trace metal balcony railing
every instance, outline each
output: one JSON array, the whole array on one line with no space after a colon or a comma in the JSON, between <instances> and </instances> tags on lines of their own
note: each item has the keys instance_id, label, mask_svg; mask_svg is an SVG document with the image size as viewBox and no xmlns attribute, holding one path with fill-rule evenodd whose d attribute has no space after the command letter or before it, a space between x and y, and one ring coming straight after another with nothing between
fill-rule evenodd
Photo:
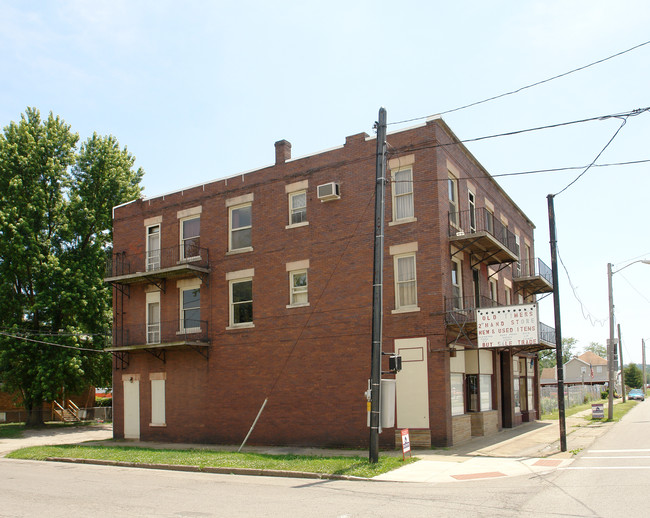
<instances>
[{"instance_id":1,"label":"metal balcony railing","mask_svg":"<svg viewBox=\"0 0 650 518\"><path fill-rule=\"evenodd\" d=\"M545 324L540 322L539 325L539 332L540 342L543 342L547 344L555 345L556 341L555 333L555 329Z\"/></svg>"},{"instance_id":2,"label":"metal balcony railing","mask_svg":"<svg viewBox=\"0 0 650 518\"><path fill-rule=\"evenodd\" d=\"M515 236L503 223L494 217L494 215L485 208L475 208L477 209L462 211L452 211L448 213L449 236L471 235L480 232L486 232L492 236L506 248L518 256L518 247Z\"/></svg>"},{"instance_id":3,"label":"metal balcony railing","mask_svg":"<svg viewBox=\"0 0 650 518\"><path fill-rule=\"evenodd\" d=\"M478 301L478 305L475 297L457 297L445 298L445 306L446 310L445 317L447 323L461 323L476 322L476 317L475 310L478 308L489 308L503 306L489 297L481 296Z\"/></svg>"},{"instance_id":4,"label":"metal balcony railing","mask_svg":"<svg viewBox=\"0 0 650 518\"><path fill-rule=\"evenodd\" d=\"M144 346L148 345L155 346L167 344L172 344L180 342L208 342L208 322L203 320L176 320L156 323L145 323L117 326L113 330L113 347Z\"/></svg>"},{"instance_id":5,"label":"metal balcony railing","mask_svg":"<svg viewBox=\"0 0 650 518\"><path fill-rule=\"evenodd\" d=\"M111 278L139 273L158 272L171 268L175 268L184 264L206 268L209 268L209 257L207 248L202 248L195 243L186 243L177 246L155 250L151 250L143 253L130 253L126 251L115 253L108 259L106 267L106 277Z\"/></svg>"},{"instance_id":6,"label":"metal balcony railing","mask_svg":"<svg viewBox=\"0 0 650 518\"><path fill-rule=\"evenodd\" d=\"M512 268L513 270L513 278L540 277L544 278L548 283L552 285L552 269L544 263L541 259L536 258L534 259L523 259L519 262L514 264Z\"/></svg>"}]
</instances>

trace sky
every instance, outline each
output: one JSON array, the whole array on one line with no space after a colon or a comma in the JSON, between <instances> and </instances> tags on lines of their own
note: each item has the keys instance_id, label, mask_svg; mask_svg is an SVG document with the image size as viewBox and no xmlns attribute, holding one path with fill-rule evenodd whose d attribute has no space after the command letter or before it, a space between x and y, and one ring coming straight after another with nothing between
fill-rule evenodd
<instances>
[{"instance_id":1,"label":"sky","mask_svg":"<svg viewBox=\"0 0 650 518\"><path fill-rule=\"evenodd\" d=\"M382 1L212 1L70 0L31 2L0 1L0 124L3 128L31 107L62 117L83 140L94 134L113 134L136 158L136 165L146 170L142 186L149 197L273 164L275 141L289 139L294 158L342 145L346 136L366 131L371 136L380 106L388 111L389 133L417 123L396 123L438 114L530 85L601 60L650 40L650 3L644 0L608 0ZM535 254L551 266L547 195L553 193L560 263L559 272L562 336L578 339L577 353L592 342L605 343L609 335L607 265L612 262L616 322L621 325L624 361L641 362L641 340L650 338L650 265L633 262L650 258L647 194L650 189L650 163L590 168L571 185L584 169L499 177L498 182L536 225ZM443 118L461 140L650 108L650 43L599 64L492 101L444 114ZM612 118L466 143L467 147L492 175L590 165L603 150L596 164L650 160L650 111L629 118L608 146L624 119ZM552 296L540 301L540 320L554 326Z\"/></svg>"}]
</instances>

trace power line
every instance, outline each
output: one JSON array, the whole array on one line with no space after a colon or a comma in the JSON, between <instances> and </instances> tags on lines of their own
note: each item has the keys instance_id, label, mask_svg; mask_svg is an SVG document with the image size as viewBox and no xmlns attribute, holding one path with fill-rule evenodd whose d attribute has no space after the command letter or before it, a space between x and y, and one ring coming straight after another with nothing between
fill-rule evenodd
<instances>
[{"instance_id":1,"label":"power line","mask_svg":"<svg viewBox=\"0 0 650 518\"><path fill-rule=\"evenodd\" d=\"M650 44L650 40L642 43L630 48L607 57L549 78L521 87L517 89L465 105L444 111L437 114L413 118L391 123L389 125L399 124L417 121L429 118L436 115L442 115L458 111L511 95L518 93L522 91L551 81L571 74L585 69L622 55L644 46Z\"/></svg>"},{"instance_id":2,"label":"power line","mask_svg":"<svg viewBox=\"0 0 650 518\"><path fill-rule=\"evenodd\" d=\"M53 342L49 342L38 340L28 338L17 335L7 334L9 333L0 332L0 335L10 338L20 340L41 344L57 347L77 350L80 351L85 351L92 352L101 353L106 352L100 349L94 349L58 344Z\"/></svg>"}]
</instances>

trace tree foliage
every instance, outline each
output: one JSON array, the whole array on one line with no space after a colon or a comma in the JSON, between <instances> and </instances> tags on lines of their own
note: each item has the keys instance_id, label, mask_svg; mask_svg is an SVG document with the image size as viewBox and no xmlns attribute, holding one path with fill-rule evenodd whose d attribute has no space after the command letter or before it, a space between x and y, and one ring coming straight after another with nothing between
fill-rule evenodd
<instances>
[{"instance_id":1,"label":"tree foliage","mask_svg":"<svg viewBox=\"0 0 650 518\"><path fill-rule=\"evenodd\" d=\"M18 392L29 414L28 424L40 424L42 402L54 400L61 391L77 391L89 384L105 385L110 383L110 356L100 352L111 323L111 292L103 282L104 264L112 239L112 207L139 197L143 170L134 170L135 158L111 136L93 135L77 148L79 138L64 121L51 113L44 121L38 110L29 107L18 123L12 121L0 135L0 376L7 390Z\"/></svg>"},{"instance_id":2,"label":"tree foliage","mask_svg":"<svg viewBox=\"0 0 650 518\"><path fill-rule=\"evenodd\" d=\"M555 367L557 364L556 349L548 349L539 352L539 364L541 368L546 368ZM578 342L576 338L570 337L562 338L562 352L563 364L567 363L574 355L575 348Z\"/></svg>"},{"instance_id":3,"label":"tree foliage","mask_svg":"<svg viewBox=\"0 0 650 518\"><path fill-rule=\"evenodd\" d=\"M585 348L585 352L589 351L592 352L598 356L607 359L607 347L597 342L592 342Z\"/></svg>"},{"instance_id":4,"label":"tree foliage","mask_svg":"<svg viewBox=\"0 0 650 518\"><path fill-rule=\"evenodd\" d=\"M643 383L643 376L642 371L636 364L632 363L624 368L624 374L625 382L626 386L633 388L641 388Z\"/></svg>"}]
</instances>

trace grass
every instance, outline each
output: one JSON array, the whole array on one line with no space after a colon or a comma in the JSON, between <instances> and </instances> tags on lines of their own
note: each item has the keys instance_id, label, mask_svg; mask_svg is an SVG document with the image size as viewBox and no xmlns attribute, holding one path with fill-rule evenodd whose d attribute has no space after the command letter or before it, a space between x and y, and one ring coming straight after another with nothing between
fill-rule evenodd
<instances>
[{"instance_id":1,"label":"grass","mask_svg":"<svg viewBox=\"0 0 650 518\"><path fill-rule=\"evenodd\" d=\"M613 422L616 422L639 402L627 400L625 403L619 403L614 405ZM565 416L567 417L586 410L591 410L592 403L600 403L605 405L605 415L607 415L607 400L598 400L565 409ZM542 420L559 420L559 411L555 410L554 412L542 415ZM607 419L592 419L590 414L584 419L595 422L607 421Z\"/></svg>"},{"instance_id":2,"label":"grass","mask_svg":"<svg viewBox=\"0 0 650 518\"><path fill-rule=\"evenodd\" d=\"M254 453L242 453L197 449L183 450L109 446L57 445L26 448L12 452L7 457L17 459L44 460L50 457L59 457L128 462L138 464L160 464L190 466L196 466L200 469L208 467L242 468L295 471L312 473L344 475L368 478L399 468L417 459L408 459L404 462L401 457L381 456L377 464L370 464L367 458L342 456L324 457L293 455L274 455Z\"/></svg>"}]
</instances>

